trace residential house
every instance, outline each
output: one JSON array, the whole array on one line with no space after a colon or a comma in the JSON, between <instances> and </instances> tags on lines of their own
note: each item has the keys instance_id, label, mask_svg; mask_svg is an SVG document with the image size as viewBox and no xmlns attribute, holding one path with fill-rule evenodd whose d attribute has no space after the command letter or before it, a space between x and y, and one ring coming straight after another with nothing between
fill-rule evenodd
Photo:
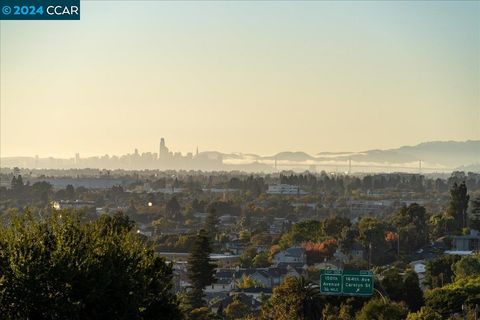
<instances>
[{"instance_id":1,"label":"residential house","mask_svg":"<svg viewBox=\"0 0 480 320\"><path fill-rule=\"evenodd\" d=\"M455 236L453 236L452 240L452 244L453 250L458 251L478 251L480 247L480 235L479 231L475 230L471 230L469 235Z\"/></svg>"},{"instance_id":2,"label":"residential house","mask_svg":"<svg viewBox=\"0 0 480 320\"><path fill-rule=\"evenodd\" d=\"M305 265L307 262L307 257L305 249L300 247L291 247L287 249L277 253L273 256L272 261L273 265L277 266L282 263L283 264L288 264Z\"/></svg>"}]
</instances>

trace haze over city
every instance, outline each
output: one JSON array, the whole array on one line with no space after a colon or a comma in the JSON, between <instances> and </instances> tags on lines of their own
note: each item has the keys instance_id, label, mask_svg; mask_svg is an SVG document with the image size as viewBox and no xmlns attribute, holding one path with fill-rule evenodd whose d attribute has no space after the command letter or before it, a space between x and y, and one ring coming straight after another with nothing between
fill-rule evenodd
<instances>
[{"instance_id":1,"label":"haze over city","mask_svg":"<svg viewBox=\"0 0 480 320\"><path fill-rule=\"evenodd\" d=\"M271 155L283 151L302 151L313 154L325 151L358 151L395 148L429 141L480 140L479 2L260 2L207 2L197 3L145 2L140 7L133 2L118 2L114 7L108 2L82 2L85 15L80 23L37 23L30 21L1 24L1 157L40 156L72 157L78 151L84 156L127 153L136 148L142 151L156 150L160 136L165 136L178 152L193 152L198 144L202 151L211 150ZM132 12L143 18L131 20Z\"/></svg>"}]
</instances>

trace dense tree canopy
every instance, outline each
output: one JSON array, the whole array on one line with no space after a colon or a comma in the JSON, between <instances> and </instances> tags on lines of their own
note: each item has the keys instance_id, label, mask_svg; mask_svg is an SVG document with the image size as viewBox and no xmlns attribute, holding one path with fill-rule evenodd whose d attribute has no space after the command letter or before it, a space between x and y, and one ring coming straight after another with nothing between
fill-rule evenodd
<instances>
[{"instance_id":1,"label":"dense tree canopy","mask_svg":"<svg viewBox=\"0 0 480 320\"><path fill-rule=\"evenodd\" d=\"M34 220L27 211L22 217L17 217L6 227L0 225L0 313L4 319L179 319L180 315L175 297L171 294L172 284L172 271L162 258L156 257L153 251L141 238L131 231L133 225L132 221L120 214L113 217L103 216L94 222L81 223L79 216L74 213L60 211L41 221Z\"/></svg>"},{"instance_id":2,"label":"dense tree canopy","mask_svg":"<svg viewBox=\"0 0 480 320\"><path fill-rule=\"evenodd\" d=\"M270 320L291 320L295 319L302 320L320 320L322 315L323 306L321 301L319 292L317 287L314 286L303 278L286 277L282 284L274 289L271 298L267 301L262 308L262 314L261 319Z\"/></svg>"},{"instance_id":3,"label":"dense tree canopy","mask_svg":"<svg viewBox=\"0 0 480 320\"><path fill-rule=\"evenodd\" d=\"M427 286L431 288L440 287L453 281L454 275L452 267L460 258L459 256L455 255L447 255L445 256L441 256L428 262L426 266L425 279L424 281Z\"/></svg>"},{"instance_id":4,"label":"dense tree canopy","mask_svg":"<svg viewBox=\"0 0 480 320\"><path fill-rule=\"evenodd\" d=\"M480 277L469 277L467 278L463 278L453 283L427 291L425 295L425 300L426 306L430 307L431 309L445 317L456 313L460 313L465 309L474 308L476 304L480 304Z\"/></svg>"},{"instance_id":5,"label":"dense tree canopy","mask_svg":"<svg viewBox=\"0 0 480 320\"><path fill-rule=\"evenodd\" d=\"M412 204L407 207L405 206L393 217L392 222L396 228L400 238L400 251L408 254L425 245L428 240L428 221L425 208L417 204Z\"/></svg>"},{"instance_id":6,"label":"dense tree canopy","mask_svg":"<svg viewBox=\"0 0 480 320\"><path fill-rule=\"evenodd\" d=\"M403 305L396 302L384 301L381 299L371 299L368 303L367 302L356 316L356 320L404 320L408 314L408 310Z\"/></svg>"}]
</instances>

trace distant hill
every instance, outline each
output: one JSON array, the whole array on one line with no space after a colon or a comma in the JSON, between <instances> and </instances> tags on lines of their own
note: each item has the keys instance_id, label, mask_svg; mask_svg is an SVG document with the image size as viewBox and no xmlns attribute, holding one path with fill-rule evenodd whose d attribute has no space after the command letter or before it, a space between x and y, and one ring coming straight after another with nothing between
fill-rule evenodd
<instances>
[{"instance_id":1,"label":"distant hill","mask_svg":"<svg viewBox=\"0 0 480 320\"><path fill-rule=\"evenodd\" d=\"M280 160L294 161L297 162L311 160L315 160L315 158L308 154L304 152L280 152L273 156L265 157L263 157L263 159L268 160L275 160L273 159Z\"/></svg>"},{"instance_id":2,"label":"distant hill","mask_svg":"<svg viewBox=\"0 0 480 320\"><path fill-rule=\"evenodd\" d=\"M277 153L276 155L263 157L252 155L248 156L264 160L279 160L295 162L301 162L310 160L325 161L345 161L350 160L360 162L388 163L393 164L416 162L420 161L452 168L464 166L473 166L480 162L480 140L471 140L463 142L451 141L437 141L421 143L414 146L404 146L393 149L380 150L378 149L361 152L324 152L318 153L314 156L308 154L304 152L291 152L289 151ZM242 156L238 154L233 155L227 154L223 154L224 158L233 158L237 159Z\"/></svg>"},{"instance_id":3,"label":"distant hill","mask_svg":"<svg viewBox=\"0 0 480 320\"><path fill-rule=\"evenodd\" d=\"M480 161L480 140L470 140L465 142L449 141L438 141L421 143L415 146L403 146L397 149L381 150L371 150L363 153L350 156L351 159L357 161L399 163L417 161L421 160L425 162L434 163L449 167L457 167L465 165L469 165Z\"/></svg>"},{"instance_id":4,"label":"distant hill","mask_svg":"<svg viewBox=\"0 0 480 320\"><path fill-rule=\"evenodd\" d=\"M469 140L464 142L458 141L437 141L421 143L414 146L403 146L398 148L382 150L377 149L360 152L324 152L318 153L314 156L308 154L304 152L292 152L288 151L278 153L272 156L264 156L248 155L252 158L258 157L259 160L278 160L294 162L302 162L311 160L324 161L347 161L350 159L357 162L382 163L391 164L401 164L421 161L424 163L434 164L450 168L455 168L465 166L466 169L470 168L473 171L479 171L478 168L480 161L480 140ZM224 154L224 159L229 158L233 158L238 159L242 155L236 154L235 156L228 154Z\"/></svg>"}]
</instances>

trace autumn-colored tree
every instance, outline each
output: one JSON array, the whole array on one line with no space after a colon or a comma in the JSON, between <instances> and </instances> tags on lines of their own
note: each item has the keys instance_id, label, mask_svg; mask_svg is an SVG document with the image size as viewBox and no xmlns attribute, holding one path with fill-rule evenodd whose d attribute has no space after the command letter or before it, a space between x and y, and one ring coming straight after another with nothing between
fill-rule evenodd
<instances>
[{"instance_id":1,"label":"autumn-colored tree","mask_svg":"<svg viewBox=\"0 0 480 320\"><path fill-rule=\"evenodd\" d=\"M331 258L335 252L337 248L337 243L335 239L330 239L322 242L312 242L310 241L301 243L301 247L304 248L309 262L310 263L323 261L326 258Z\"/></svg>"}]
</instances>

